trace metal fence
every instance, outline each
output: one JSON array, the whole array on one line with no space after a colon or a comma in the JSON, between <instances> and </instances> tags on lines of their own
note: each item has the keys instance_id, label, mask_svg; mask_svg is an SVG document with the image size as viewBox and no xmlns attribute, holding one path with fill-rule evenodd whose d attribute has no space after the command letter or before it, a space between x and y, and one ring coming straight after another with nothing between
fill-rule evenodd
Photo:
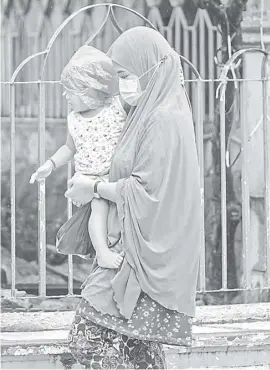
<instances>
[{"instance_id":1,"label":"metal fence","mask_svg":"<svg viewBox=\"0 0 270 370\"><path fill-rule=\"evenodd\" d=\"M269 111L267 68L269 54L262 49L247 49L239 51L230 58L223 68L219 78L215 77L218 71L214 65L214 44L209 42L208 72L212 71L207 79L203 76L206 66L206 61L201 58L199 65L181 56L186 80L193 107L196 137L200 166L201 194L201 214L203 221L205 214L205 172L205 143L208 139L204 132L204 125L205 117L209 116L214 121L218 119L220 124L221 206L222 234L222 286L220 291L232 291L228 286L227 277L228 270L227 265L228 257L227 243L226 158L227 147L226 136L225 99L227 84L231 81L228 77L229 71L242 56L249 53L259 53L263 54L262 73L258 80L236 79L232 81L237 82L240 93L240 110L241 146L242 228L244 281L243 290L251 290L250 267L250 206L249 183L247 172L247 158L248 136L245 123L245 102L246 84L250 81L256 81L262 85L263 107L263 117L262 122L264 133L264 200L265 208L266 284L259 289L270 289L270 141L269 143L270 129L267 116ZM43 51L33 54L22 62L14 72L9 82L1 82L2 86L7 86L9 91L10 147L10 186L11 208L11 287L12 295L16 296L16 231L16 124L17 120L16 107L17 88L24 89L29 86L37 91L38 101L38 130L39 166L45 162L45 141L46 107L48 103L45 97L48 90L59 89L59 81L45 80L45 69L52 49L61 32L81 13L101 7L106 9L104 20L100 26L86 43L90 44L99 34L109 19L120 34L122 30L115 16L115 8L131 12L141 19L143 23L155 28L155 25L141 15L132 10L119 5L103 4L83 7L69 16L58 28ZM46 296L46 209L45 204L46 198L45 181L38 184L38 216L39 292L39 296ZM207 292L206 281L205 232L204 226L201 231L201 245L200 268L198 292ZM40 76L39 80L17 81L19 73L35 59L40 59ZM172 30L169 26L162 32L174 46L180 44L180 30L175 30L174 37L172 35ZM192 56L197 60L197 50L206 47L203 43L205 26L201 26L200 31L200 38L201 42L192 44ZM68 256L69 269L68 288L68 294L73 296L73 269L72 256ZM219 93L219 117L215 116L216 105L215 100L216 88ZM59 112L63 110L59 96L53 94L55 103ZM174 8L174 18L182 19L183 15L180 8ZM195 22L205 22L209 20L203 11ZM194 28L188 29L188 25L181 37L186 40L188 31L194 32ZM68 217L72 215L72 205L68 200ZM68 170L68 179L72 175L70 164Z\"/></svg>"},{"instance_id":2,"label":"metal fence","mask_svg":"<svg viewBox=\"0 0 270 370\"><path fill-rule=\"evenodd\" d=\"M143 24L143 20L131 11L127 17L123 7L119 6L114 8L114 16L107 19L106 7L98 5L84 12L79 12L75 18L70 19L66 25L53 41L52 45L47 45L49 35L53 33L60 21L65 22L68 13L76 11L78 5L93 3L91 0L51 1L53 8L49 8L49 1L42 4L37 0L30 0L27 7L23 7L23 2L8 2L14 4L3 10L1 42L2 41L2 55L6 55L1 64L1 74L5 80L9 80L13 72L22 59L39 51L44 50L49 46L50 50L43 73L43 79L51 81L58 81L62 69L74 51L81 45L87 42L89 35L97 34L93 40L92 45L106 52L118 34L117 26L124 30L133 26ZM219 67L215 62L215 53L221 46L221 36L206 10L198 10L190 20L179 5L181 2L166 1L170 16L165 23L162 17L160 6L163 1L129 0L117 1L123 4L127 4L147 17L156 28L164 35L175 50L189 60L199 70L202 77L210 80L208 84L203 86L205 90L202 98L204 99L203 112L211 122L214 118L214 108L216 83L211 80L215 80L220 72ZM29 85L17 88L16 111L17 117L38 117L38 90ZM45 111L47 117L60 120L66 117L66 109L63 98L61 102L61 87L48 85ZM20 81L39 80L40 68L38 58L34 58L26 64L20 72ZM1 117L8 116L8 96L2 95ZM184 72L187 79L192 78L192 72L185 63ZM106 22L100 30L102 22ZM190 83L186 88L190 90Z\"/></svg>"}]
</instances>

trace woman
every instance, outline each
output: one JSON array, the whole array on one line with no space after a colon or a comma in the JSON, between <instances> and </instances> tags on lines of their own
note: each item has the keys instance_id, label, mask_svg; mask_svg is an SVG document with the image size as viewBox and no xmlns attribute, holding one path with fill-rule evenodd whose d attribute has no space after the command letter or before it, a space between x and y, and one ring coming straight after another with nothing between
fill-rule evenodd
<instances>
[{"instance_id":1,"label":"woman","mask_svg":"<svg viewBox=\"0 0 270 370\"><path fill-rule=\"evenodd\" d=\"M112 46L109 52L119 76L120 93L125 102L132 106L114 156L110 173L110 183L96 183L83 175L70 180L71 187L65 195L75 201L86 205L94 196L109 200L110 206L108 221L108 244L118 253L125 252L124 261L118 270L104 269L95 264L90 275L83 286L81 302L77 310L70 336L70 347L74 357L89 368L165 368L165 359L161 343L187 346L191 344L191 319L195 312L195 301L200 245L200 198L199 173L192 116L183 85L182 69L178 55L158 32L145 27L136 27L123 33Z\"/></svg>"}]
</instances>

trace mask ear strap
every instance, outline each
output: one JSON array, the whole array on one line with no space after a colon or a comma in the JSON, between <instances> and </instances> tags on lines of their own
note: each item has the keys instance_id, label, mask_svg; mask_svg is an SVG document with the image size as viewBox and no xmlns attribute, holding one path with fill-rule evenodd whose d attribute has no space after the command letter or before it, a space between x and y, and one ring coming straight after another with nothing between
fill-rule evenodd
<instances>
[{"instance_id":1,"label":"mask ear strap","mask_svg":"<svg viewBox=\"0 0 270 370\"><path fill-rule=\"evenodd\" d=\"M140 76L138 79L141 79L143 77L155 68L158 68L160 64L160 62L159 62L156 64Z\"/></svg>"},{"instance_id":2,"label":"mask ear strap","mask_svg":"<svg viewBox=\"0 0 270 370\"><path fill-rule=\"evenodd\" d=\"M160 65L166 60L171 53L170 51L169 53L164 56L158 63L153 66L139 77L138 79L140 79L150 72L152 70L155 68L157 69L155 70L157 70ZM157 71L155 71L152 77L154 76L155 72Z\"/></svg>"}]
</instances>

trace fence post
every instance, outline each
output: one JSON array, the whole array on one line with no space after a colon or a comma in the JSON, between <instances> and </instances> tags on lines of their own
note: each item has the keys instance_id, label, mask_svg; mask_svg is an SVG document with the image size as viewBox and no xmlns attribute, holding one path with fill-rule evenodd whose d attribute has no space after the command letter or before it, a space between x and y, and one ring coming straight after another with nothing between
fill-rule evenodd
<instances>
[{"instance_id":1,"label":"fence post","mask_svg":"<svg viewBox=\"0 0 270 370\"><path fill-rule=\"evenodd\" d=\"M11 83L9 88L10 96L10 186L11 222L11 296L15 298L16 290L16 127L15 100L15 84Z\"/></svg>"},{"instance_id":2,"label":"fence post","mask_svg":"<svg viewBox=\"0 0 270 370\"><path fill-rule=\"evenodd\" d=\"M46 218L45 195L45 180L42 180L38 185L38 233L39 265L39 296L46 296ZM45 84L39 80L39 122L38 131L39 153L39 165L41 166L45 161L45 133L46 135L45 126Z\"/></svg>"}]
</instances>

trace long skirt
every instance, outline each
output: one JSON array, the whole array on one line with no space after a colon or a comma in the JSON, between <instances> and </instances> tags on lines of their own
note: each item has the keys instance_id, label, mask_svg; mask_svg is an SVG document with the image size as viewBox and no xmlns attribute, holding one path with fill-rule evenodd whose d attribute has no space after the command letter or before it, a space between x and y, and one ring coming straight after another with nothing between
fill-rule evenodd
<instances>
[{"instance_id":1,"label":"long skirt","mask_svg":"<svg viewBox=\"0 0 270 370\"><path fill-rule=\"evenodd\" d=\"M166 364L165 355L161 344L157 342L134 339L124 335L120 334L113 330L101 326L86 319L79 315L76 315L69 334L69 347L75 360L87 369L166 369Z\"/></svg>"}]
</instances>

